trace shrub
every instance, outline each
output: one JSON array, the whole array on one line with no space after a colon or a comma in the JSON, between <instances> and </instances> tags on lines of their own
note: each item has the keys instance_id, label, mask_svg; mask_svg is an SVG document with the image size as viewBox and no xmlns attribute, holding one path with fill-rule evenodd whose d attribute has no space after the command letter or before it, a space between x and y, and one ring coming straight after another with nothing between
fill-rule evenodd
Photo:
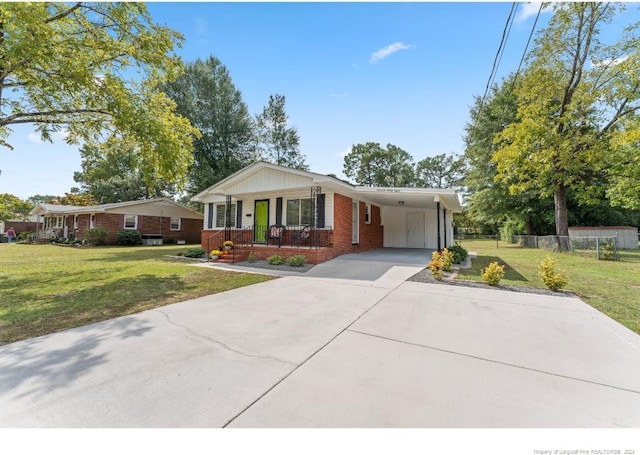
<instances>
[{"instance_id":1,"label":"shrub","mask_svg":"<svg viewBox=\"0 0 640 455\"><path fill-rule=\"evenodd\" d=\"M257 255L253 252L250 252L247 259L249 261L247 262L253 263L257 261L258 259Z\"/></svg>"},{"instance_id":2,"label":"shrub","mask_svg":"<svg viewBox=\"0 0 640 455\"><path fill-rule=\"evenodd\" d=\"M446 248L444 248L440 253L441 263L442 261L442 267L443 271L447 272L451 272L452 268L453 258L453 253L451 252Z\"/></svg>"},{"instance_id":3,"label":"shrub","mask_svg":"<svg viewBox=\"0 0 640 455\"><path fill-rule=\"evenodd\" d=\"M106 243L107 232L105 228L91 228L84 231L84 239L89 243L98 246L105 245Z\"/></svg>"},{"instance_id":4,"label":"shrub","mask_svg":"<svg viewBox=\"0 0 640 455\"><path fill-rule=\"evenodd\" d=\"M189 249L184 252L184 256L190 258L202 258L205 256L206 252L203 248L192 248L190 249Z\"/></svg>"},{"instance_id":5,"label":"shrub","mask_svg":"<svg viewBox=\"0 0 640 455\"><path fill-rule=\"evenodd\" d=\"M602 253L601 258L604 260L608 260L612 261L616 259L615 243L613 240L609 240L601 246L602 250Z\"/></svg>"},{"instance_id":6,"label":"shrub","mask_svg":"<svg viewBox=\"0 0 640 455\"><path fill-rule=\"evenodd\" d=\"M295 267L299 267L303 265L306 261L306 257L303 255L296 255L287 259L287 262L290 266Z\"/></svg>"},{"instance_id":7,"label":"shrub","mask_svg":"<svg viewBox=\"0 0 640 455\"><path fill-rule=\"evenodd\" d=\"M458 264L462 262L467 258L468 254L467 250L463 248L460 244L456 243L448 248L451 253L452 251L453 255L453 263Z\"/></svg>"},{"instance_id":8,"label":"shrub","mask_svg":"<svg viewBox=\"0 0 640 455\"><path fill-rule=\"evenodd\" d=\"M439 281L443 279L442 263L438 260L432 260L428 265L428 267L431 271L434 278Z\"/></svg>"},{"instance_id":9,"label":"shrub","mask_svg":"<svg viewBox=\"0 0 640 455\"><path fill-rule=\"evenodd\" d=\"M30 235L34 233L32 232L27 231L23 231L16 237L18 237L18 241L22 242L26 242L29 238Z\"/></svg>"},{"instance_id":10,"label":"shrub","mask_svg":"<svg viewBox=\"0 0 640 455\"><path fill-rule=\"evenodd\" d=\"M505 273L504 271L504 267L500 265L496 262L492 262L483 270L482 277L483 281L488 284L492 286L498 285L500 281L503 277Z\"/></svg>"},{"instance_id":11,"label":"shrub","mask_svg":"<svg viewBox=\"0 0 640 455\"><path fill-rule=\"evenodd\" d=\"M280 255L278 253L267 258L267 262L271 265L281 265L285 262L284 258Z\"/></svg>"},{"instance_id":12,"label":"shrub","mask_svg":"<svg viewBox=\"0 0 640 455\"><path fill-rule=\"evenodd\" d=\"M539 275L544 285L552 291L557 291L565 287L568 283L568 278L563 272L559 272L554 269L555 261L552 257L548 256L539 263Z\"/></svg>"},{"instance_id":13,"label":"shrub","mask_svg":"<svg viewBox=\"0 0 640 455\"><path fill-rule=\"evenodd\" d=\"M116 235L117 245L138 245L142 243L141 236L140 232L136 230L132 230L122 229Z\"/></svg>"}]
</instances>

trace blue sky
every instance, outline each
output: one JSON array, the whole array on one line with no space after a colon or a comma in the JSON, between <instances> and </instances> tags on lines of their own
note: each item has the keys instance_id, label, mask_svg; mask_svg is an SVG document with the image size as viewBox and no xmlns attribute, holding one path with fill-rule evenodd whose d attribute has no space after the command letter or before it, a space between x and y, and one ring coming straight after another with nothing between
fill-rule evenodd
<instances>
[{"instance_id":1,"label":"blue sky","mask_svg":"<svg viewBox=\"0 0 640 455\"><path fill-rule=\"evenodd\" d=\"M214 55L225 65L253 115L260 112L271 94L285 94L291 126L297 127L302 149L313 172L342 174L343 156L353 144L370 141L397 145L411 154L416 160L442 153L462 154L464 129L474 97L483 93L512 3L178 3L166 2L146 5L154 20L182 33L186 39L178 53L187 62ZM31 128L15 128L10 140L15 151L0 150L0 192L8 192L23 198L36 194L62 194L74 186L73 173L81 168L77 147L70 147L59 141L53 145L39 142ZM495 81L517 68L539 4L521 3ZM549 18L548 12L537 25L539 30Z\"/></svg>"}]
</instances>

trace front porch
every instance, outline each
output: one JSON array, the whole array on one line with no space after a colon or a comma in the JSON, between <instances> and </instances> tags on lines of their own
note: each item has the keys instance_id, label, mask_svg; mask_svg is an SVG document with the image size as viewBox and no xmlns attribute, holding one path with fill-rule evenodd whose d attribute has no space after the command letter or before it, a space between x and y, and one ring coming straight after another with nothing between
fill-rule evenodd
<instances>
[{"instance_id":1,"label":"front porch","mask_svg":"<svg viewBox=\"0 0 640 455\"><path fill-rule=\"evenodd\" d=\"M243 228L226 228L202 231L201 247L209 253L214 250L224 250L224 241L231 241L234 245L227 255L221 256L221 261L233 263L247 260L251 252L258 260L265 260L274 254L278 254L285 258L297 255L305 255L308 263L317 264L332 258L340 254L333 247L333 229L329 227L319 228L314 228L310 226L290 226L278 225L266 226L256 225Z\"/></svg>"}]
</instances>

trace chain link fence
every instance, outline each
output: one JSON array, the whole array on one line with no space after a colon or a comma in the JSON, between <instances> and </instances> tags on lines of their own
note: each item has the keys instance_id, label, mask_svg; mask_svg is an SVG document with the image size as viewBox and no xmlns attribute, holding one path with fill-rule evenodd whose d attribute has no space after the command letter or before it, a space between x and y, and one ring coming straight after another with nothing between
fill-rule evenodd
<instances>
[{"instance_id":1,"label":"chain link fence","mask_svg":"<svg viewBox=\"0 0 640 455\"><path fill-rule=\"evenodd\" d=\"M538 248L550 251L570 251L575 254L587 257L593 257L599 260L619 260L620 258L617 242L617 235L604 237L586 236L537 236L515 235L512 242L526 248Z\"/></svg>"}]
</instances>

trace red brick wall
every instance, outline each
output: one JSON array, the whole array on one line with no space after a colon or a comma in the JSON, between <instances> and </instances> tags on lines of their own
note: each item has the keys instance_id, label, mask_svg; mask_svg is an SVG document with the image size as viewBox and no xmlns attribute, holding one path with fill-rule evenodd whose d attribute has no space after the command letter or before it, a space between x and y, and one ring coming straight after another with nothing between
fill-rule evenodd
<instances>
[{"instance_id":1,"label":"red brick wall","mask_svg":"<svg viewBox=\"0 0 640 455\"><path fill-rule=\"evenodd\" d=\"M200 242L200 237L202 229L202 220L198 219L181 219L180 231L172 231L170 228L170 217L164 217L138 216L138 225L137 230L142 234L162 234L164 243L171 243L179 240L183 240L188 244L196 244ZM96 213L95 218L95 226L107 229L107 244L117 244L117 233L124 228L124 215L120 214L106 213ZM78 216L78 225L77 238L83 238L85 230L89 228L90 222L90 214L84 214ZM69 232L72 233L73 221L73 216L70 216L68 220L70 228Z\"/></svg>"},{"instance_id":2,"label":"red brick wall","mask_svg":"<svg viewBox=\"0 0 640 455\"><path fill-rule=\"evenodd\" d=\"M359 202L359 244L352 245L352 199L337 193L334 193L334 222L335 226L334 235L334 247L337 248L340 254L352 252L360 252L383 247L383 226L380 225L381 221L380 207L371 204L371 224L365 224L365 202Z\"/></svg>"}]
</instances>

